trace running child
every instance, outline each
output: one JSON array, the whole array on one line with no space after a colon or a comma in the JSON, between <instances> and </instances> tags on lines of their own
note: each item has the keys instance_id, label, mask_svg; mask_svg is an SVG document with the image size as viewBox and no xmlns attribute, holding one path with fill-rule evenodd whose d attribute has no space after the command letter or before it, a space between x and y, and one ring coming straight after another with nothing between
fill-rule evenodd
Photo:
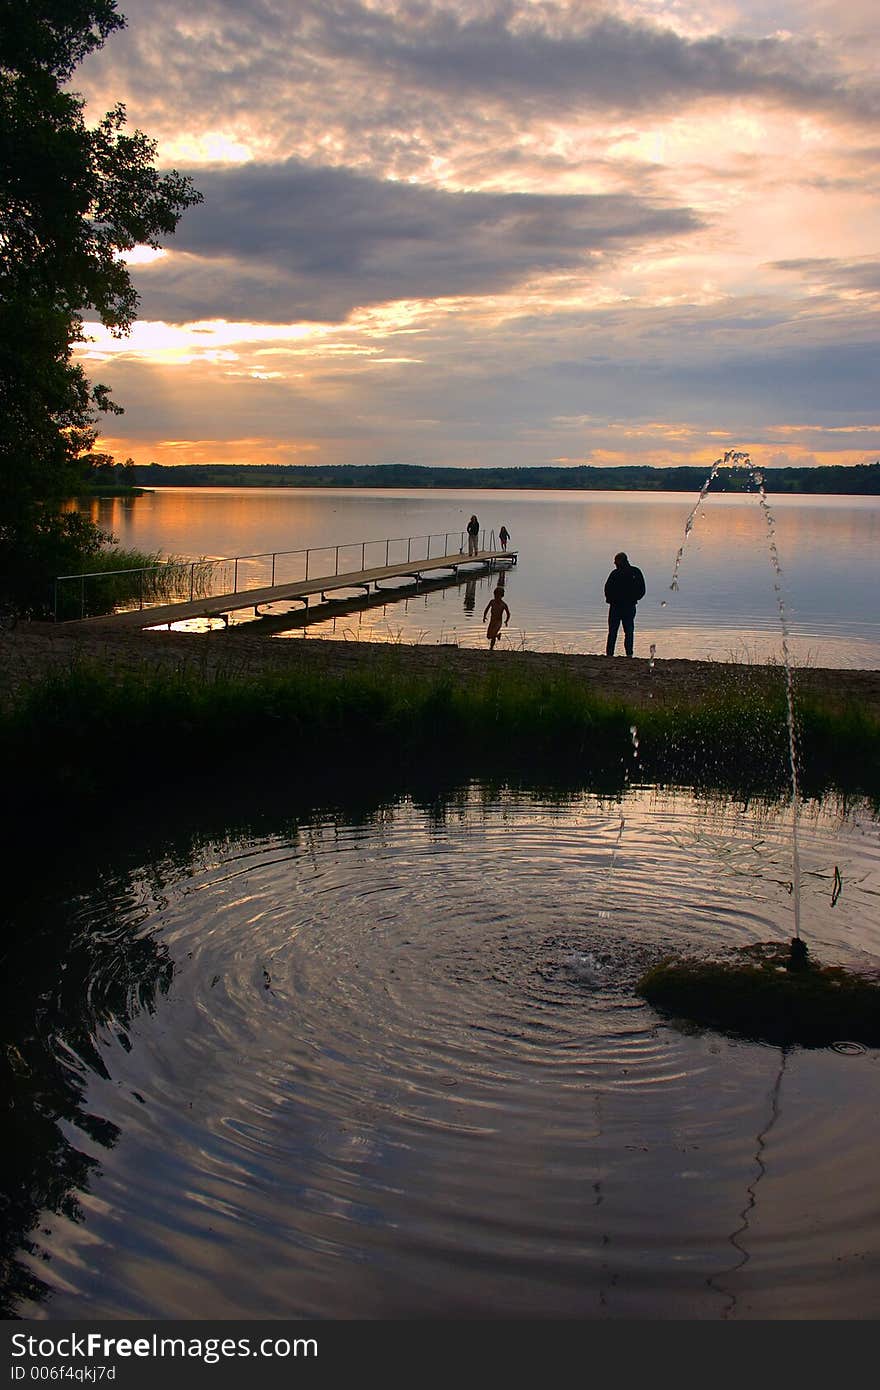
<instances>
[{"instance_id":1,"label":"running child","mask_svg":"<svg viewBox=\"0 0 880 1390\"><path fill-rule=\"evenodd\" d=\"M484 610L483 621L490 615L487 633L490 649L494 649L495 644L500 634L502 625L502 618L505 625L509 624L510 610L504 599L504 587L498 586L494 591L494 595Z\"/></svg>"}]
</instances>

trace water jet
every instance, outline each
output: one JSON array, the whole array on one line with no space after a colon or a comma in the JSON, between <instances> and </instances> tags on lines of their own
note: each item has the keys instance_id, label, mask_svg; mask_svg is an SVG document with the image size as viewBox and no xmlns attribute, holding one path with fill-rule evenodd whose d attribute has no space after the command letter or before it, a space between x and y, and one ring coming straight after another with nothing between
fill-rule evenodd
<instances>
[{"instance_id":1,"label":"water jet","mask_svg":"<svg viewBox=\"0 0 880 1390\"><path fill-rule=\"evenodd\" d=\"M800 931L801 878L798 833L799 787L797 729L788 619L784 601L782 568L777 545L775 523L764 484L764 476L745 451L731 450L715 461L686 520L682 541L675 558L669 590L676 593L686 545L710 488L723 467L747 469L765 520L781 634L782 656L785 676L786 720L791 799L793 935L788 946L777 942L758 943L709 961L683 955L667 958L647 971L637 983L637 992L663 1013L754 1040L784 1045L827 1046L844 1037L872 1046L880 1045L880 979L812 959ZM835 867L834 905L839 895L839 870Z\"/></svg>"}]
</instances>

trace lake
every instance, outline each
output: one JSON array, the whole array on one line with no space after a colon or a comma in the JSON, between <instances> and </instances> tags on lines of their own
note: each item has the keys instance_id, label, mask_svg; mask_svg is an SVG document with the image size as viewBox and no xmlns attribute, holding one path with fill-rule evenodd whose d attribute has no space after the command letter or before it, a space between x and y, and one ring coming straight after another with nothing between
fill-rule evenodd
<instances>
[{"instance_id":1,"label":"lake","mask_svg":"<svg viewBox=\"0 0 880 1390\"><path fill-rule=\"evenodd\" d=\"M644 571L648 587L636 623L636 655L647 656L653 643L658 659L677 657L764 662L781 659L780 596L791 630L790 653L799 664L875 669L880 666L880 612L876 597L880 572L880 498L771 496L783 580L779 596L769 554L766 523L756 496L710 494L697 518L681 564L679 591L670 592L674 561L696 496L637 492L484 492L188 488L159 490L135 499L109 499L80 504L124 546L192 559L335 545L463 530L472 511L489 532L506 525L519 558L505 585L512 618L501 645L566 652L604 651L606 612L602 587L619 549ZM482 614L496 580L487 576L448 588L344 613L330 608L324 621L291 628L286 635L484 646ZM253 583L266 582L255 561Z\"/></svg>"}]
</instances>

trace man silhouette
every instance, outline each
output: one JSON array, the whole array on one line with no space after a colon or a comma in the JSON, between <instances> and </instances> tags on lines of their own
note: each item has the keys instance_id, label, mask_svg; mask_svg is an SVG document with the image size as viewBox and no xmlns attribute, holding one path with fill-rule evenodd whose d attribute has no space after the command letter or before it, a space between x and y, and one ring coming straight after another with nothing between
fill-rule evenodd
<instances>
[{"instance_id":1,"label":"man silhouette","mask_svg":"<svg viewBox=\"0 0 880 1390\"><path fill-rule=\"evenodd\" d=\"M629 563L627 555L622 551L614 556L614 567L605 584L604 593L606 601L609 605L608 632L606 647L606 656L613 656L619 627L623 625L625 653L627 657L633 657L634 641L634 623L637 603L646 593L645 581L641 571Z\"/></svg>"}]
</instances>

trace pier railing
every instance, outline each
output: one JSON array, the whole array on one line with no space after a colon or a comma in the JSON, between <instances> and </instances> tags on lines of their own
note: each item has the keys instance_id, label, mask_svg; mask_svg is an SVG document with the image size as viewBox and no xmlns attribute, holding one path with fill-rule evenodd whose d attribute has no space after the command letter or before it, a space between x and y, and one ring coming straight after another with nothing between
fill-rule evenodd
<instances>
[{"instance_id":1,"label":"pier railing","mask_svg":"<svg viewBox=\"0 0 880 1390\"><path fill-rule=\"evenodd\" d=\"M54 583L54 618L60 620L159 606L177 600L184 601L333 576L458 554L467 556L468 538L464 530L444 533L346 542L338 545L191 560L174 560L147 567L58 576ZM479 550L495 548L495 533L482 530L478 539Z\"/></svg>"}]
</instances>

